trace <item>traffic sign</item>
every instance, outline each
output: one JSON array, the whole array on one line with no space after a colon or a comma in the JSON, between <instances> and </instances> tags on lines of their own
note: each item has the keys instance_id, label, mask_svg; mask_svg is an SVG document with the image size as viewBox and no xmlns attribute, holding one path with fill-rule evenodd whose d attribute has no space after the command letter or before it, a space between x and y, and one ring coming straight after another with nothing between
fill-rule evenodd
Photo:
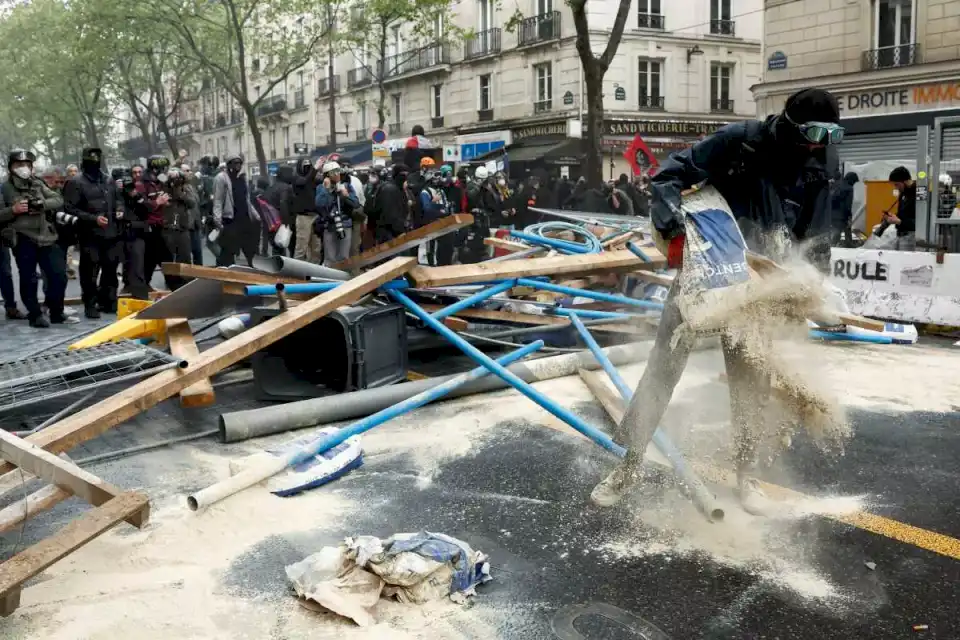
<instances>
[{"instance_id":1,"label":"traffic sign","mask_svg":"<svg viewBox=\"0 0 960 640\"><path fill-rule=\"evenodd\" d=\"M443 145L443 162L460 162L461 160L460 145Z\"/></svg>"},{"instance_id":2,"label":"traffic sign","mask_svg":"<svg viewBox=\"0 0 960 640\"><path fill-rule=\"evenodd\" d=\"M386 132L381 129L375 129L372 131L371 138L372 142L378 144L382 144L387 140L387 136Z\"/></svg>"}]
</instances>

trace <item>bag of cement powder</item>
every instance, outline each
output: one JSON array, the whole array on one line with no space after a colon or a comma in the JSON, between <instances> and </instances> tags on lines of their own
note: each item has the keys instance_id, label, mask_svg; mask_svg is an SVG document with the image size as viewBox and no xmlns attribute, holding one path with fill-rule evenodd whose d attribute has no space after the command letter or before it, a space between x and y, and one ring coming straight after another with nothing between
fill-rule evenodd
<instances>
[{"instance_id":1,"label":"bag of cement powder","mask_svg":"<svg viewBox=\"0 0 960 640\"><path fill-rule=\"evenodd\" d=\"M349 556L345 545L337 547L328 546L296 563L285 568L286 575L293 585L297 595L304 600L315 602L328 610L353 620L360 626L371 626L377 623L370 611L379 600L384 583L381 578L357 565Z\"/></svg>"}]
</instances>

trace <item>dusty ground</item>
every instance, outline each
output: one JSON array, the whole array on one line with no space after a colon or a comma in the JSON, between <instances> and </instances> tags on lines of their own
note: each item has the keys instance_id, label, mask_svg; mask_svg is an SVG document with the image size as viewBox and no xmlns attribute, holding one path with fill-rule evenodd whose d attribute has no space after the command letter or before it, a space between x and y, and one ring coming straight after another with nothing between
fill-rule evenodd
<instances>
[{"instance_id":1,"label":"dusty ground","mask_svg":"<svg viewBox=\"0 0 960 640\"><path fill-rule=\"evenodd\" d=\"M716 489L728 512L725 523L707 524L664 475L651 471L648 484L625 506L602 512L587 502L588 492L611 466L612 459L517 393L507 392L432 405L364 436L365 466L330 486L284 500L255 487L199 514L185 509L184 494L228 476L229 463L291 436L227 446L206 440L95 465L90 470L121 487L142 489L152 497L153 522L142 532L123 524L44 572L23 591L21 608L0 623L0 637L50 639L295 638L655 638L642 627L641 617L672 638L956 638L957 560L851 527L828 517L861 509L960 538L958 394L960 359L947 348L856 345L810 346L803 356L848 408L857 434L843 457L825 457L801 437L766 473L767 479L812 495L792 517L761 521L741 512L727 487ZM290 593L282 567L350 534L381 534L419 529L439 531L460 537L490 554L494 579L467 608L445 603L422 607L380 602L377 627L368 630L300 608ZM695 352L664 422L673 437L694 458L721 466L729 462L728 413L719 352ZM77 457L207 428L215 423L216 411L185 413L168 402L75 452ZM544 392L597 425L609 429L603 412L577 377L539 384ZM4 556L43 537L83 507L71 501L0 539ZM249 388L237 387L220 394L221 406L243 407ZM587 602L608 607L603 615L570 608ZM623 369L631 383L643 372L640 364Z\"/></svg>"}]
</instances>

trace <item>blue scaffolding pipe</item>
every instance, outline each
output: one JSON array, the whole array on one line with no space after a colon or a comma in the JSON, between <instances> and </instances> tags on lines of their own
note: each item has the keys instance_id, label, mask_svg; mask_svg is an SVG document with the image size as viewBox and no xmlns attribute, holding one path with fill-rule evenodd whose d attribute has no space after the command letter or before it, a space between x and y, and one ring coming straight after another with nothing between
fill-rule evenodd
<instances>
[{"instance_id":1,"label":"blue scaffolding pipe","mask_svg":"<svg viewBox=\"0 0 960 640\"><path fill-rule=\"evenodd\" d=\"M425 405L446 395L462 385L485 376L490 372L486 366L480 366L427 390L342 428L337 432L313 443L295 453L289 461L288 466L296 466L342 443L352 436L361 434L392 419ZM538 350L544 346L543 340L538 340L496 359L497 366L507 366Z\"/></svg>"},{"instance_id":2,"label":"blue scaffolding pipe","mask_svg":"<svg viewBox=\"0 0 960 640\"><path fill-rule=\"evenodd\" d=\"M648 263L652 262L651 258L644 252L642 248L633 241L629 241L626 245L630 251L644 262Z\"/></svg>"},{"instance_id":3,"label":"blue scaffolding pipe","mask_svg":"<svg viewBox=\"0 0 960 640\"><path fill-rule=\"evenodd\" d=\"M619 456L625 455L625 449L613 441L607 434L587 423L537 390L469 343L421 308L403 292L398 290L390 290L388 295L404 306L428 326L453 344L474 361L482 365L530 399L605 449Z\"/></svg>"},{"instance_id":4,"label":"blue scaffolding pipe","mask_svg":"<svg viewBox=\"0 0 960 640\"><path fill-rule=\"evenodd\" d=\"M323 293L332 290L344 282L324 282L322 283L283 283L259 285L248 285L244 288L246 296L267 295L276 295L277 291L282 291L287 294L300 294ZM381 289L403 288L407 288L408 284L403 280L394 280L381 285Z\"/></svg>"},{"instance_id":5,"label":"blue scaffolding pipe","mask_svg":"<svg viewBox=\"0 0 960 640\"><path fill-rule=\"evenodd\" d=\"M692 500L699 510L711 521L723 520L724 512L717 504L713 494L687 464L679 451L666 434L658 427L653 436L653 443L670 462L676 474L686 488ZM570 317L571 322L621 395L626 405L629 405L633 392L575 312Z\"/></svg>"},{"instance_id":6,"label":"blue scaffolding pipe","mask_svg":"<svg viewBox=\"0 0 960 640\"><path fill-rule=\"evenodd\" d=\"M471 307L498 294L505 292L512 288L516 285L516 280L511 279L492 286L471 295L443 309L432 314L435 319L439 320L453 315L460 311Z\"/></svg>"},{"instance_id":7,"label":"blue scaffolding pipe","mask_svg":"<svg viewBox=\"0 0 960 640\"><path fill-rule=\"evenodd\" d=\"M571 316L575 314L579 314L588 318L619 320L629 320L644 316L637 314L632 314L615 312L591 310L579 310L561 307L555 307L550 310L553 315L567 316Z\"/></svg>"},{"instance_id":8,"label":"blue scaffolding pipe","mask_svg":"<svg viewBox=\"0 0 960 640\"><path fill-rule=\"evenodd\" d=\"M510 235L531 244L544 246L570 253L582 254L591 253L590 249L583 245L564 240L537 236L518 231L511 231Z\"/></svg>"},{"instance_id":9,"label":"blue scaffolding pipe","mask_svg":"<svg viewBox=\"0 0 960 640\"><path fill-rule=\"evenodd\" d=\"M516 282L518 286L526 286L541 290L567 294L574 297L583 297L601 301L650 309L663 310L663 303L637 299L621 295L571 287L525 278L519 278Z\"/></svg>"}]
</instances>

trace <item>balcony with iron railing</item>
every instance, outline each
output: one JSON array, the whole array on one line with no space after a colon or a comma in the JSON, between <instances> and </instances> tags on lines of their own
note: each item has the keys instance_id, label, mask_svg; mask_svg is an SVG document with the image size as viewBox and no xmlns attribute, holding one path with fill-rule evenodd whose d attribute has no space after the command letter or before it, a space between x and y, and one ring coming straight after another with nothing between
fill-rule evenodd
<instances>
[{"instance_id":1,"label":"balcony with iron railing","mask_svg":"<svg viewBox=\"0 0 960 640\"><path fill-rule=\"evenodd\" d=\"M523 19L520 23L518 34L518 46L522 47L534 45L559 39L561 32L561 15L559 11L553 11Z\"/></svg>"},{"instance_id":2,"label":"balcony with iron railing","mask_svg":"<svg viewBox=\"0 0 960 640\"><path fill-rule=\"evenodd\" d=\"M919 43L911 43L902 45L883 47L862 52L861 69L865 71L908 66L919 64L921 60Z\"/></svg>"},{"instance_id":3,"label":"balcony with iron railing","mask_svg":"<svg viewBox=\"0 0 960 640\"><path fill-rule=\"evenodd\" d=\"M647 95L641 94L638 99L638 110L659 110L661 111L665 109L665 101L664 96Z\"/></svg>"},{"instance_id":4,"label":"balcony with iron railing","mask_svg":"<svg viewBox=\"0 0 960 640\"><path fill-rule=\"evenodd\" d=\"M286 95L273 95L265 98L257 108L257 115L261 117L279 113L287 109Z\"/></svg>"},{"instance_id":5,"label":"balcony with iron railing","mask_svg":"<svg viewBox=\"0 0 960 640\"><path fill-rule=\"evenodd\" d=\"M366 127L362 127L364 128L357 129L354 136L356 141L362 141L366 139L368 134L367 135Z\"/></svg>"},{"instance_id":6,"label":"balcony with iron railing","mask_svg":"<svg viewBox=\"0 0 960 640\"><path fill-rule=\"evenodd\" d=\"M231 111L230 124L235 125L243 123L244 119L244 113L242 109L236 108Z\"/></svg>"},{"instance_id":7,"label":"balcony with iron railing","mask_svg":"<svg viewBox=\"0 0 960 640\"><path fill-rule=\"evenodd\" d=\"M432 116L431 119L431 129L439 129L444 127L444 116Z\"/></svg>"},{"instance_id":8,"label":"balcony with iron railing","mask_svg":"<svg viewBox=\"0 0 960 640\"><path fill-rule=\"evenodd\" d=\"M479 109L478 112L478 122L489 122L493 121L494 117L494 109Z\"/></svg>"},{"instance_id":9,"label":"balcony with iron railing","mask_svg":"<svg viewBox=\"0 0 960 640\"><path fill-rule=\"evenodd\" d=\"M502 33L500 28L494 28L477 33L472 37L466 40L464 44L464 59L467 60L480 58L500 53L501 49L501 37Z\"/></svg>"},{"instance_id":10,"label":"balcony with iron railing","mask_svg":"<svg viewBox=\"0 0 960 640\"><path fill-rule=\"evenodd\" d=\"M294 91L294 109L299 109L305 107L305 94L304 89L301 88Z\"/></svg>"},{"instance_id":11,"label":"balcony with iron railing","mask_svg":"<svg viewBox=\"0 0 960 640\"><path fill-rule=\"evenodd\" d=\"M319 78L317 90L319 96L326 96L340 91L340 75L333 75L332 78L328 76Z\"/></svg>"},{"instance_id":12,"label":"balcony with iron railing","mask_svg":"<svg viewBox=\"0 0 960 640\"><path fill-rule=\"evenodd\" d=\"M435 44L412 51L386 57L381 64L382 77L386 79L426 70L443 65L451 64L448 46L440 44Z\"/></svg>"},{"instance_id":13,"label":"balcony with iron railing","mask_svg":"<svg viewBox=\"0 0 960 640\"><path fill-rule=\"evenodd\" d=\"M226 113L217 113L215 119L215 128L226 127L228 122Z\"/></svg>"},{"instance_id":14,"label":"balcony with iron railing","mask_svg":"<svg viewBox=\"0 0 960 640\"><path fill-rule=\"evenodd\" d=\"M388 129L388 134L391 136L395 136L402 135L403 131L403 123L390 123L387 125Z\"/></svg>"},{"instance_id":15,"label":"balcony with iron railing","mask_svg":"<svg viewBox=\"0 0 960 640\"><path fill-rule=\"evenodd\" d=\"M733 20L716 19L710 21L710 32L712 35L735 36L735 21Z\"/></svg>"},{"instance_id":16,"label":"balcony with iron railing","mask_svg":"<svg viewBox=\"0 0 960 640\"><path fill-rule=\"evenodd\" d=\"M711 100L711 113L734 113L734 101L726 98L715 98Z\"/></svg>"},{"instance_id":17,"label":"balcony with iron railing","mask_svg":"<svg viewBox=\"0 0 960 640\"><path fill-rule=\"evenodd\" d=\"M371 84L373 79L370 70L365 67L348 70L347 83L348 88L357 88L367 86Z\"/></svg>"},{"instance_id":18,"label":"balcony with iron railing","mask_svg":"<svg viewBox=\"0 0 960 640\"><path fill-rule=\"evenodd\" d=\"M639 13L637 27L643 29L665 30L665 18L663 15L650 13Z\"/></svg>"},{"instance_id":19,"label":"balcony with iron railing","mask_svg":"<svg viewBox=\"0 0 960 640\"><path fill-rule=\"evenodd\" d=\"M534 103L534 113L537 114L543 113L551 111L552 107L552 99L547 99L545 100L541 100Z\"/></svg>"}]
</instances>

